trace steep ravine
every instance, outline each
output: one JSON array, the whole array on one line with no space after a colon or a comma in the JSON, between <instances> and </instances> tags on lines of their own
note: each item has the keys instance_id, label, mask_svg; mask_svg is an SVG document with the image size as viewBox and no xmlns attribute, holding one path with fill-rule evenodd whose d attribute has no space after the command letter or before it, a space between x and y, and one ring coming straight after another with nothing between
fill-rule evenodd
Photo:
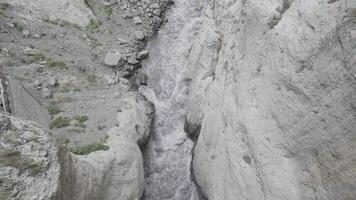
<instances>
[{"instance_id":1,"label":"steep ravine","mask_svg":"<svg viewBox=\"0 0 356 200\"><path fill-rule=\"evenodd\" d=\"M181 1L176 1L168 13L166 17L168 21L161 29L156 39L149 44L150 55L147 61L143 63L143 71L148 77L148 87L140 87L140 91L155 105L155 116L152 133L151 137L144 151L145 189L143 197L144 200L171 199L178 200L192 200L199 199L198 191L192 179L191 169L191 165L193 142L187 136L183 130L184 122L184 115L186 111L185 105L189 82L183 78L183 73L187 65L187 60L194 36L199 28L201 23L201 13L203 9L204 1L185 0Z\"/></svg>"}]
</instances>

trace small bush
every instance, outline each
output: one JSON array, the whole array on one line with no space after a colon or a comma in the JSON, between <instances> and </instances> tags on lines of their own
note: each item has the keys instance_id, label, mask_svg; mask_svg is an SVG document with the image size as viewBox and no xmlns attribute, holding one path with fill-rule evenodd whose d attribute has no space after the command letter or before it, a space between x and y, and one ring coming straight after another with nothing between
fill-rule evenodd
<instances>
[{"instance_id":1,"label":"small bush","mask_svg":"<svg viewBox=\"0 0 356 200\"><path fill-rule=\"evenodd\" d=\"M2 150L0 154L0 163L5 166L10 166L16 168L21 172L22 172L28 169L29 171L30 169L30 174L33 175L38 174L41 170L41 166L37 163L35 163L32 159L26 158L22 156L20 151L11 149L7 148L9 149Z\"/></svg>"},{"instance_id":2,"label":"small bush","mask_svg":"<svg viewBox=\"0 0 356 200\"><path fill-rule=\"evenodd\" d=\"M93 152L101 150L103 150L105 151L109 149L109 146L105 145L101 143L94 143L92 144L91 144L84 146L71 149L71 152L77 155L88 155Z\"/></svg>"},{"instance_id":3,"label":"small bush","mask_svg":"<svg viewBox=\"0 0 356 200\"><path fill-rule=\"evenodd\" d=\"M47 108L50 115L52 116L60 113L62 111L60 109L54 106L50 106Z\"/></svg>"},{"instance_id":4,"label":"small bush","mask_svg":"<svg viewBox=\"0 0 356 200\"><path fill-rule=\"evenodd\" d=\"M71 119L67 117L63 117L62 116L58 117L53 120L52 121L49 126L51 130L52 129L55 128L59 128L67 126L69 126Z\"/></svg>"},{"instance_id":5,"label":"small bush","mask_svg":"<svg viewBox=\"0 0 356 200\"><path fill-rule=\"evenodd\" d=\"M88 120L89 118L86 116L76 116L72 118L78 122L78 123L82 123Z\"/></svg>"},{"instance_id":6,"label":"small bush","mask_svg":"<svg viewBox=\"0 0 356 200\"><path fill-rule=\"evenodd\" d=\"M97 20L91 19L89 24L87 25L87 29L91 31L95 31L96 30L101 26L101 22Z\"/></svg>"},{"instance_id":7,"label":"small bush","mask_svg":"<svg viewBox=\"0 0 356 200\"><path fill-rule=\"evenodd\" d=\"M107 17L110 17L112 15L113 9L110 5L106 5L108 6L104 6L104 11Z\"/></svg>"}]
</instances>

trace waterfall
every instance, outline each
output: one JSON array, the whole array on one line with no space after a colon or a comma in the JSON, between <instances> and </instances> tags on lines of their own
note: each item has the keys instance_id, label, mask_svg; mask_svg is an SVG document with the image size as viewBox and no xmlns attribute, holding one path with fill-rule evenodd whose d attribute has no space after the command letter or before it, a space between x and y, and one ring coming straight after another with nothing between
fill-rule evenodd
<instances>
[{"instance_id":1,"label":"waterfall","mask_svg":"<svg viewBox=\"0 0 356 200\"><path fill-rule=\"evenodd\" d=\"M149 43L148 47L150 52L150 56L143 64L143 72L148 75L148 85L140 88L140 90L148 99L154 103L156 113L151 137L143 153L145 165L145 191L143 197L144 200L159 200L163 199L182 200L194 200L199 199L198 190L192 178L191 170L192 150L194 144L183 131L185 109L186 109L185 103L188 91L188 86L184 81L183 73L187 65L188 56L194 36L199 29L201 22L201 18L204 2L195 0L177 0L172 7L166 14L167 23L162 26L156 39Z\"/></svg>"}]
</instances>

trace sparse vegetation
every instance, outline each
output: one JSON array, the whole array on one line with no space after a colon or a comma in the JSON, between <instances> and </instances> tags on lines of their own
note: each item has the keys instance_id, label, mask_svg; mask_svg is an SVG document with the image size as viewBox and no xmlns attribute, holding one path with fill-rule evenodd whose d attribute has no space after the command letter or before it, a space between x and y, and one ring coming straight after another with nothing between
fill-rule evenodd
<instances>
[{"instance_id":1,"label":"sparse vegetation","mask_svg":"<svg viewBox=\"0 0 356 200\"><path fill-rule=\"evenodd\" d=\"M101 26L101 22L98 20L91 19L89 24L87 25L87 29L91 31L95 31Z\"/></svg>"},{"instance_id":2,"label":"sparse vegetation","mask_svg":"<svg viewBox=\"0 0 356 200\"><path fill-rule=\"evenodd\" d=\"M78 123L82 123L88 120L89 118L86 116L76 116L72 118L78 122Z\"/></svg>"},{"instance_id":3,"label":"sparse vegetation","mask_svg":"<svg viewBox=\"0 0 356 200\"><path fill-rule=\"evenodd\" d=\"M67 67L66 64L62 61L56 61L51 58L47 58L46 56L41 53L36 53L32 55L33 60L37 62L41 62L45 61L48 67L55 68L68 69L68 65Z\"/></svg>"},{"instance_id":4,"label":"sparse vegetation","mask_svg":"<svg viewBox=\"0 0 356 200\"><path fill-rule=\"evenodd\" d=\"M62 111L60 109L54 106L49 106L47 109L49 113L52 117L53 119L53 116L60 113Z\"/></svg>"},{"instance_id":5,"label":"sparse vegetation","mask_svg":"<svg viewBox=\"0 0 356 200\"><path fill-rule=\"evenodd\" d=\"M71 152L77 155L88 155L93 152L101 150L103 150L105 151L109 149L109 146L105 145L101 143L93 143L88 145L75 148L71 149Z\"/></svg>"},{"instance_id":6,"label":"sparse vegetation","mask_svg":"<svg viewBox=\"0 0 356 200\"><path fill-rule=\"evenodd\" d=\"M30 170L30 174L33 175L34 175L38 174L41 170L41 166L37 163L32 160L33 159L27 158L22 156L20 151L8 148L3 150L0 153L0 163L5 166L10 166L18 169L20 172L21 173L26 170Z\"/></svg>"},{"instance_id":7,"label":"sparse vegetation","mask_svg":"<svg viewBox=\"0 0 356 200\"><path fill-rule=\"evenodd\" d=\"M71 117L73 118L60 116L52 120L52 121L49 126L51 129L55 128L59 128L69 126L73 120L74 121L77 123L73 125L80 127L85 128L86 128L86 125L83 123L89 119L87 116L77 116Z\"/></svg>"},{"instance_id":8,"label":"sparse vegetation","mask_svg":"<svg viewBox=\"0 0 356 200\"><path fill-rule=\"evenodd\" d=\"M107 17L110 17L112 15L113 9L110 5L106 5L105 7L104 5L104 11Z\"/></svg>"},{"instance_id":9,"label":"sparse vegetation","mask_svg":"<svg viewBox=\"0 0 356 200\"><path fill-rule=\"evenodd\" d=\"M59 128L67 126L69 126L69 125L71 121L72 120L68 117L64 117L60 116L61 117L58 117L53 120L52 121L49 126L51 130L52 129L55 128Z\"/></svg>"}]
</instances>

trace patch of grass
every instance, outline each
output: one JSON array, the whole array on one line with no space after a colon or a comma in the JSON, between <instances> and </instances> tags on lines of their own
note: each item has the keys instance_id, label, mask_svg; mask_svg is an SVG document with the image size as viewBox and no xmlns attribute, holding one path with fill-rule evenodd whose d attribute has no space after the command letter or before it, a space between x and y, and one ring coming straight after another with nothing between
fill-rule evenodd
<instances>
[{"instance_id":1,"label":"patch of grass","mask_svg":"<svg viewBox=\"0 0 356 200\"><path fill-rule=\"evenodd\" d=\"M72 120L76 120L78 123L82 123L88 120L89 118L86 116L76 116L72 118L74 119Z\"/></svg>"},{"instance_id":2,"label":"patch of grass","mask_svg":"<svg viewBox=\"0 0 356 200\"><path fill-rule=\"evenodd\" d=\"M55 128L59 128L67 126L69 126L69 125L71 121L72 120L68 117L64 117L60 116L61 117L58 117L53 120L52 121L49 126L51 130L52 129Z\"/></svg>"},{"instance_id":3,"label":"patch of grass","mask_svg":"<svg viewBox=\"0 0 356 200\"><path fill-rule=\"evenodd\" d=\"M47 109L49 113L52 117L55 115L60 113L62 111L60 109L54 106L49 106Z\"/></svg>"},{"instance_id":4,"label":"patch of grass","mask_svg":"<svg viewBox=\"0 0 356 200\"><path fill-rule=\"evenodd\" d=\"M107 17L110 17L112 15L113 9L110 5L105 5L107 6L103 6L105 7L103 8L105 13Z\"/></svg>"},{"instance_id":5,"label":"patch of grass","mask_svg":"<svg viewBox=\"0 0 356 200\"><path fill-rule=\"evenodd\" d=\"M93 143L91 144L71 149L71 152L77 155L88 155L93 152L101 150L103 150L105 151L109 149L109 146L105 145L101 143Z\"/></svg>"},{"instance_id":6,"label":"patch of grass","mask_svg":"<svg viewBox=\"0 0 356 200\"><path fill-rule=\"evenodd\" d=\"M38 174L41 170L41 166L37 163L32 160L33 159L26 158L22 156L20 151L8 148L6 149L1 151L0 156L0 163L5 166L10 166L16 168L21 172L25 171L26 170L30 170L30 174L33 175L34 175Z\"/></svg>"},{"instance_id":7,"label":"patch of grass","mask_svg":"<svg viewBox=\"0 0 356 200\"><path fill-rule=\"evenodd\" d=\"M98 20L91 19L89 24L87 25L87 29L91 31L95 31L100 27L102 23Z\"/></svg>"},{"instance_id":8,"label":"patch of grass","mask_svg":"<svg viewBox=\"0 0 356 200\"><path fill-rule=\"evenodd\" d=\"M34 53L36 54L32 54L32 57L34 61L39 62L46 61L47 66L53 68L69 69L68 68L68 66L62 61L56 61L51 58L47 58L46 56L41 53Z\"/></svg>"},{"instance_id":9,"label":"patch of grass","mask_svg":"<svg viewBox=\"0 0 356 200\"><path fill-rule=\"evenodd\" d=\"M50 58L49 58L45 61L47 62L47 66L53 68L54 68L68 69L68 65L67 67L66 64L64 62L60 61L55 61Z\"/></svg>"}]
</instances>

